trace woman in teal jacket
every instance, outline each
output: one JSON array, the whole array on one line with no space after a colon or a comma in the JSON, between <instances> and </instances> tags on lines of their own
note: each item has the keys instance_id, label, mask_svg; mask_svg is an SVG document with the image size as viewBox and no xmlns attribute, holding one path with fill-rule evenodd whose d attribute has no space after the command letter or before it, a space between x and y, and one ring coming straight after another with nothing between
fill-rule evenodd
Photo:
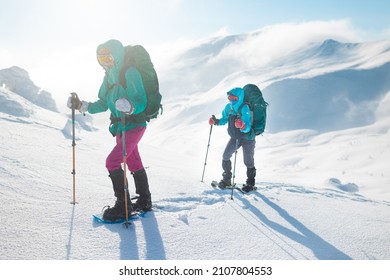
<instances>
[{"instance_id":1,"label":"woman in teal jacket","mask_svg":"<svg viewBox=\"0 0 390 280\"><path fill-rule=\"evenodd\" d=\"M117 40L110 40L105 43L98 46L97 51L97 57L99 64L105 69L105 75L98 94L98 100L94 102L79 101L78 97L68 100L68 107L75 106L81 113L88 112L92 114L103 112L110 110L112 122L110 127L110 131L116 138L116 145L106 159L106 167L112 181L116 202L114 207L110 207L103 213L103 218L107 220L115 220L126 216L125 206L124 181L124 172L121 165L123 161L121 136L122 130L125 132L126 148L127 156L126 160L127 166L133 175L135 184L136 192L139 196L138 200L132 205L127 192L128 209L129 213L134 210L150 211L152 205L147 176L138 150L138 144L144 134L146 127L146 121L134 121L130 116L142 113L146 106L147 99L141 75L137 69L133 67L128 68L124 74L125 80L125 88L121 82L121 71L124 61L125 50L121 42ZM121 112L117 110L115 102L123 97L130 102L130 108L127 114L125 127L120 123Z\"/></svg>"},{"instance_id":2,"label":"woman in teal jacket","mask_svg":"<svg viewBox=\"0 0 390 280\"><path fill-rule=\"evenodd\" d=\"M222 112L222 116L219 120L213 115L209 120L209 125L223 125L228 124L228 133L231 138L229 140L222 157L223 177L219 183L218 186L223 189L232 185L231 178L232 180L232 169L231 158L234 152L241 147L243 148L244 163L247 168L247 180L242 189L246 192L254 190L256 171L254 164L255 134L254 130L252 128L252 116L248 105L244 103L244 90L241 88L234 88L227 93L227 97L229 101Z\"/></svg>"}]
</instances>

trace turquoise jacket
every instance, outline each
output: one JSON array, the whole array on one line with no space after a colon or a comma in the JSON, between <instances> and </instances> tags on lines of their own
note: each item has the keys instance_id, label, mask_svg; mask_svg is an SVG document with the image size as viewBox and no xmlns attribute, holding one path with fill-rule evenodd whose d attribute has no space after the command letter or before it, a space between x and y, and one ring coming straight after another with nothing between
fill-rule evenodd
<instances>
[{"instance_id":1,"label":"turquoise jacket","mask_svg":"<svg viewBox=\"0 0 390 280\"><path fill-rule=\"evenodd\" d=\"M97 51L101 48L107 48L110 50L115 62L113 67L106 70L105 76L99 90L97 101L89 103L88 108L88 112L92 114L103 112L109 110L115 118L120 118L121 114L120 112L116 110L115 105L116 100L120 98L125 98L131 102L134 107L134 111L133 114L137 114L141 112L145 109L147 103L147 99L141 75L136 68L132 67L127 70L125 74L126 88L123 87L120 82L120 72L123 65L125 52L122 43L116 40L110 40L98 46ZM139 126L146 126L146 122L136 123L126 122L124 132ZM110 127L110 131L115 134L118 134L122 132L122 127L120 121Z\"/></svg>"},{"instance_id":2,"label":"turquoise jacket","mask_svg":"<svg viewBox=\"0 0 390 280\"><path fill-rule=\"evenodd\" d=\"M241 138L249 140L255 140L255 133L251 127L252 121L252 117L250 109L248 105L244 103L244 90L241 88L234 88L227 93L228 96L231 95L239 97L237 101L231 101L227 104L222 112L222 117L219 121L219 125L224 125L228 122L228 132L231 137L236 138ZM245 125L244 130L238 129L234 126L234 122L237 118L241 118Z\"/></svg>"}]
</instances>

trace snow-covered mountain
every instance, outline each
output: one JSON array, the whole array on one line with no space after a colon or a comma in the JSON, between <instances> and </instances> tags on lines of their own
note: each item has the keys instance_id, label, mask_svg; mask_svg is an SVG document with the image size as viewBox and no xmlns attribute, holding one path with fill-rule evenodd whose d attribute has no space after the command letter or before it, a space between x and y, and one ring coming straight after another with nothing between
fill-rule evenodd
<instances>
[{"instance_id":1,"label":"snow-covered mountain","mask_svg":"<svg viewBox=\"0 0 390 280\"><path fill-rule=\"evenodd\" d=\"M0 119L1 133L0 172L1 218L8 226L0 228L1 259L222 259L226 260L291 259L389 259L390 208L390 171L388 167L390 152L390 136L389 41L366 43L341 43L331 40L315 43L269 61L241 60L237 57L254 57L256 53L235 52L233 46L243 46L250 34L214 39L184 53L171 70L171 75L183 78L176 81L176 86L164 73L160 81L164 96L164 114L150 123L139 148L148 173L156 210L133 222L129 229L116 225L101 225L93 222L91 215L99 212L104 205L113 204L113 192L104 166L106 157L114 145L114 140L107 130L108 114L89 116L77 115L76 144L76 205L72 205L72 149L70 116L42 108L9 88L0 88ZM225 93L230 87L243 85L249 82L259 84L270 106L268 131L256 142L257 192L247 195L235 192L233 201L230 192L210 188L209 181L221 179L220 160L227 138L226 127L214 127L211 134L208 117L221 111L226 102ZM237 158L237 183L245 182L245 169L240 151ZM209 135L210 141L207 166L204 161ZM215 74L206 79L208 65ZM130 192L134 193L133 182L129 177ZM206 166L204 182L199 181Z\"/></svg>"},{"instance_id":2,"label":"snow-covered mountain","mask_svg":"<svg viewBox=\"0 0 390 280\"><path fill-rule=\"evenodd\" d=\"M56 112L58 112L56 104L50 93L44 90L42 90L37 86L31 80L27 71L17 66L14 66L9 68L0 70L0 87L7 89L23 97L28 100L34 104L46 109ZM2 106L0 109L4 112L11 114L18 114L20 113L24 115L28 112L21 112L25 106L19 104L20 109L15 112L9 110ZM5 102L7 101L0 100L0 104L5 105L11 101ZM13 103L17 102L14 99ZM16 104L13 105L17 106Z\"/></svg>"},{"instance_id":3,"label":"snow-covered mountain","mask_svg":"<svg viewBox=\"0 0 390 280\"><path fill-rule=\"evenodd\" d=\"M180 104L184 99L194 103L193 95L197 95L196 104L189 104L181 109L180 115L188 115L189 120L196 121L192 112L201 116L219 112L221 106L225 101L225 92L235 86L242 86L248 83L256 83L262 90L269 105L267 129L270 132L307 128L323 132L356 127L373 123L375 119L375 110L390 88L390 41L385 41L358 43L343 43L331 40L305 45L286 54L266 59L261 55L263 41L259 39L261 32L211 39L177 57L170 70L163 74L164 79L161 86L167 105L177 109L168 122L174 123L175 115L179 113L175 101ZM250 51L257 41L259 52L244 52L250 46Z\"/></svg>"},{"instance_id":4,"label":"snow-covered mountain","mask_svg":"<svg viewBox=\"0 0 390 280\"><path fill-rule=\"evenodd\" d=\"M375 114L379 105L390 89L390 61L383 65L369 69L346 69L320 75L310 78L289 78L274 83L267 87L264 91L268 98L267 101L271 104L269 118L268 127L270 132L275 132L287 130L304 129L311 129L323 132L345 129L367 125L374 123L376 118Z\"/></svg>"}]
</instances>

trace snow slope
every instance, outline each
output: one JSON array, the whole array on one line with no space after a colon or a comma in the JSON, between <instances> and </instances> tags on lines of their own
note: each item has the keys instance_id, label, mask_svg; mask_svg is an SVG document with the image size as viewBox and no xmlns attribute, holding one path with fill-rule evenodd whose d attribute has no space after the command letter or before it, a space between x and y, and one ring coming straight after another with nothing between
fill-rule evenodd
<instances>
[{"instance_id":1,"label":"snow slope","mask_svg":"<svg viewBox=\"0 0 390 280\"><path fill-rule=\"evenodd\" d=\"M50 110L56 112L58 111L54 100L49 92L42 90L34 84L31 80L27 71L19 67L14 66L9 68L0 70L0 86L7 89L12 91L25 98L35 104L39 106Z\"/></svg>"},{"instance_id":2,"label":"snow slope","mask_svg":"<svg viewBox=\"0 0 390 280\"><path fill-rule=\"evenodd\" d=\"M381 123L361 129L312 136L309 132L301 140L292 132L282 135L268 135L259 141L257 161L260 173L257 179L258 192L248 195L235 192L231 201L229 191L214 190L206 183L200 182L204 150L197 150L198 155L190 154L177 145L177 152L166 150L150 141L142 143L140 149L147 169L156 210L137 220L127 229L120 225L101 225L93 222L91 215L99 212L102 207L113 202L112 190L104 166L105 157L113 145L113 138L103 129L93 131L77 130L76 163L76 206L72 205L71 144L67 117L30 105L33 114L29 117L18 117L0 113L2 145L0 179L2 222L8 225L0 228L1 258L22 260L33 259L45 260L52 259L203 259L389 259L389 207L388 174L385 163L389 155L389 133ZM211 147L209 160L204 182L219 178L219 155L213 141ZM379 182L373 190L365 189L364 180ZM148 135L154 135L159 119L148 128ZM318 163L333 149L337 150L331 159ZM318 176L330 179L325 184L318 184ZM243 166L236 165L242 176ZM370 161L374 163L362 174ZM360 175L363 181L354 180ZM274 143L268 145L265 138ZM239 183L245 179L238 176ZM307 182L304 185L293 181ZM360 155L361 151L366 152L365 156Z\"/></svg>"},{"instance_id":3,"label":"snow slope","mask_svg":"<svg viewBox=\"0 0 390 280\"><path fill-rule=\"evenodd\" d=\"M103 225L93 222L92 215L100 212L103 207L114 203L111 184L104 166L106 156L115 144L107 130L108 112L93 117L77 114L76 147L76 205L72 205L72 149L70 116L45 109L5 88L0 88L0 170L1 222L7 226L0 227L0 260L125 260L129 259L148 260L345 260L390 260L390 171L388 167L390 152L390 90L386 79L372 74L389 61L389 42L346 45L328 41L288 55L276 64L262 64L245 71L230 73L217 83L210 81L211 88L189 90L187 95L164 98L164 114L149 125L140 147L141 155L146 166L156 210L137 220L127 229L120 225ZM311 85L321 76L334 81L333 89L356 82L348 78L340 79L339 74L347 70L364 69L365 81L384 85L366 94L376 98L373 107L360 106L360 110L370 115L370 121L363 123L350 123L341 129L324 128L321 124L317 128L292 130L279 128L258 137L256 146L257 192L247 195L235 192L232 200L230 191L215 190L208 184L213 180L219 180L221 175L220 158L227 140L226 127L213 127L204 179L201 183L210 128L206 121L211 114L218 114L225 104L225 91L233 85L242 85L248 81L260 84L266 97L271 98L272 87L289 85L292 79L301 79ZM240 151L237 158L237 183L245 182L245 169ZM203 50L196 56L217 59L234 40L227 38L224 48L210 56ZM348 94L351 104L356 104L360 97ZM185 79L176 86L185 90ZM163 80L162 89L167 88L169 81ZM130 177L130 192L134 193L133 183ZM194 71L203 64L194 63ZM315 112L308 117L316 118ZM270 112L270 123L274 117Z\"/></svg>"}]
</instances>

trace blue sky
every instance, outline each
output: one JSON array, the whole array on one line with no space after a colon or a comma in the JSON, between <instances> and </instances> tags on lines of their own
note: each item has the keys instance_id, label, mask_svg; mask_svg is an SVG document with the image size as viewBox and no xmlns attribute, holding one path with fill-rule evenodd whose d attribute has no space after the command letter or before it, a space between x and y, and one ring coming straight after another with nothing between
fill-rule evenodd
<instances>
[{"instance_id":1,"label":"blue sky","mask_svg":"<svg viewBox=\"0 0 390 280\"><path fill-rule=\"evenodd\" d=\"M27 44L31 46L48 46L65 45L100 41L110 37L118 37L142 43L151 44L173 41L179 38L197 38L206 37L223 29L234 34L259 29L265 26L283 22L295 22L321 20L350 19L352 24L357 28L365 32L364 36L368 38L382 38L384 30L390 29L390 1L382 0L364 1L360 0L348 1L333 0L319 1L293 0L160 0L70 0L65 1L45 0L1 0L0 21L2 28L1 43L2 47L11 48L19 48Z\"/></svg>"},{"instance_id":2,"label":"blue sky","mask_svg":"<svg viewBox=\"0 0 390 280\"><path fill-rule=\"evenodd\" d=\"M348 40L358 41L384 39L390 38L390 1L386 0L363 1L359 0L329 0L323 1L287 0L77 0L1 0L0 5L0 69L16 65L26 69L35 83L50 92L71 91L86 84L81 76L86 72L100 77L101 69L96 65L95 50L97 45L111 38L116 38L127 44L142 44L151 49L157 49L160 45L177 47L178 42L196 40L216 35L237 34L265 28L269 26L287 23L323 22L334 21L339 23L328 27L336 30L341 25ZM312 24L311 32L315 32L316 25ZM49 73L47 69L56 69Z\"/></svg>"}]
</instances>

